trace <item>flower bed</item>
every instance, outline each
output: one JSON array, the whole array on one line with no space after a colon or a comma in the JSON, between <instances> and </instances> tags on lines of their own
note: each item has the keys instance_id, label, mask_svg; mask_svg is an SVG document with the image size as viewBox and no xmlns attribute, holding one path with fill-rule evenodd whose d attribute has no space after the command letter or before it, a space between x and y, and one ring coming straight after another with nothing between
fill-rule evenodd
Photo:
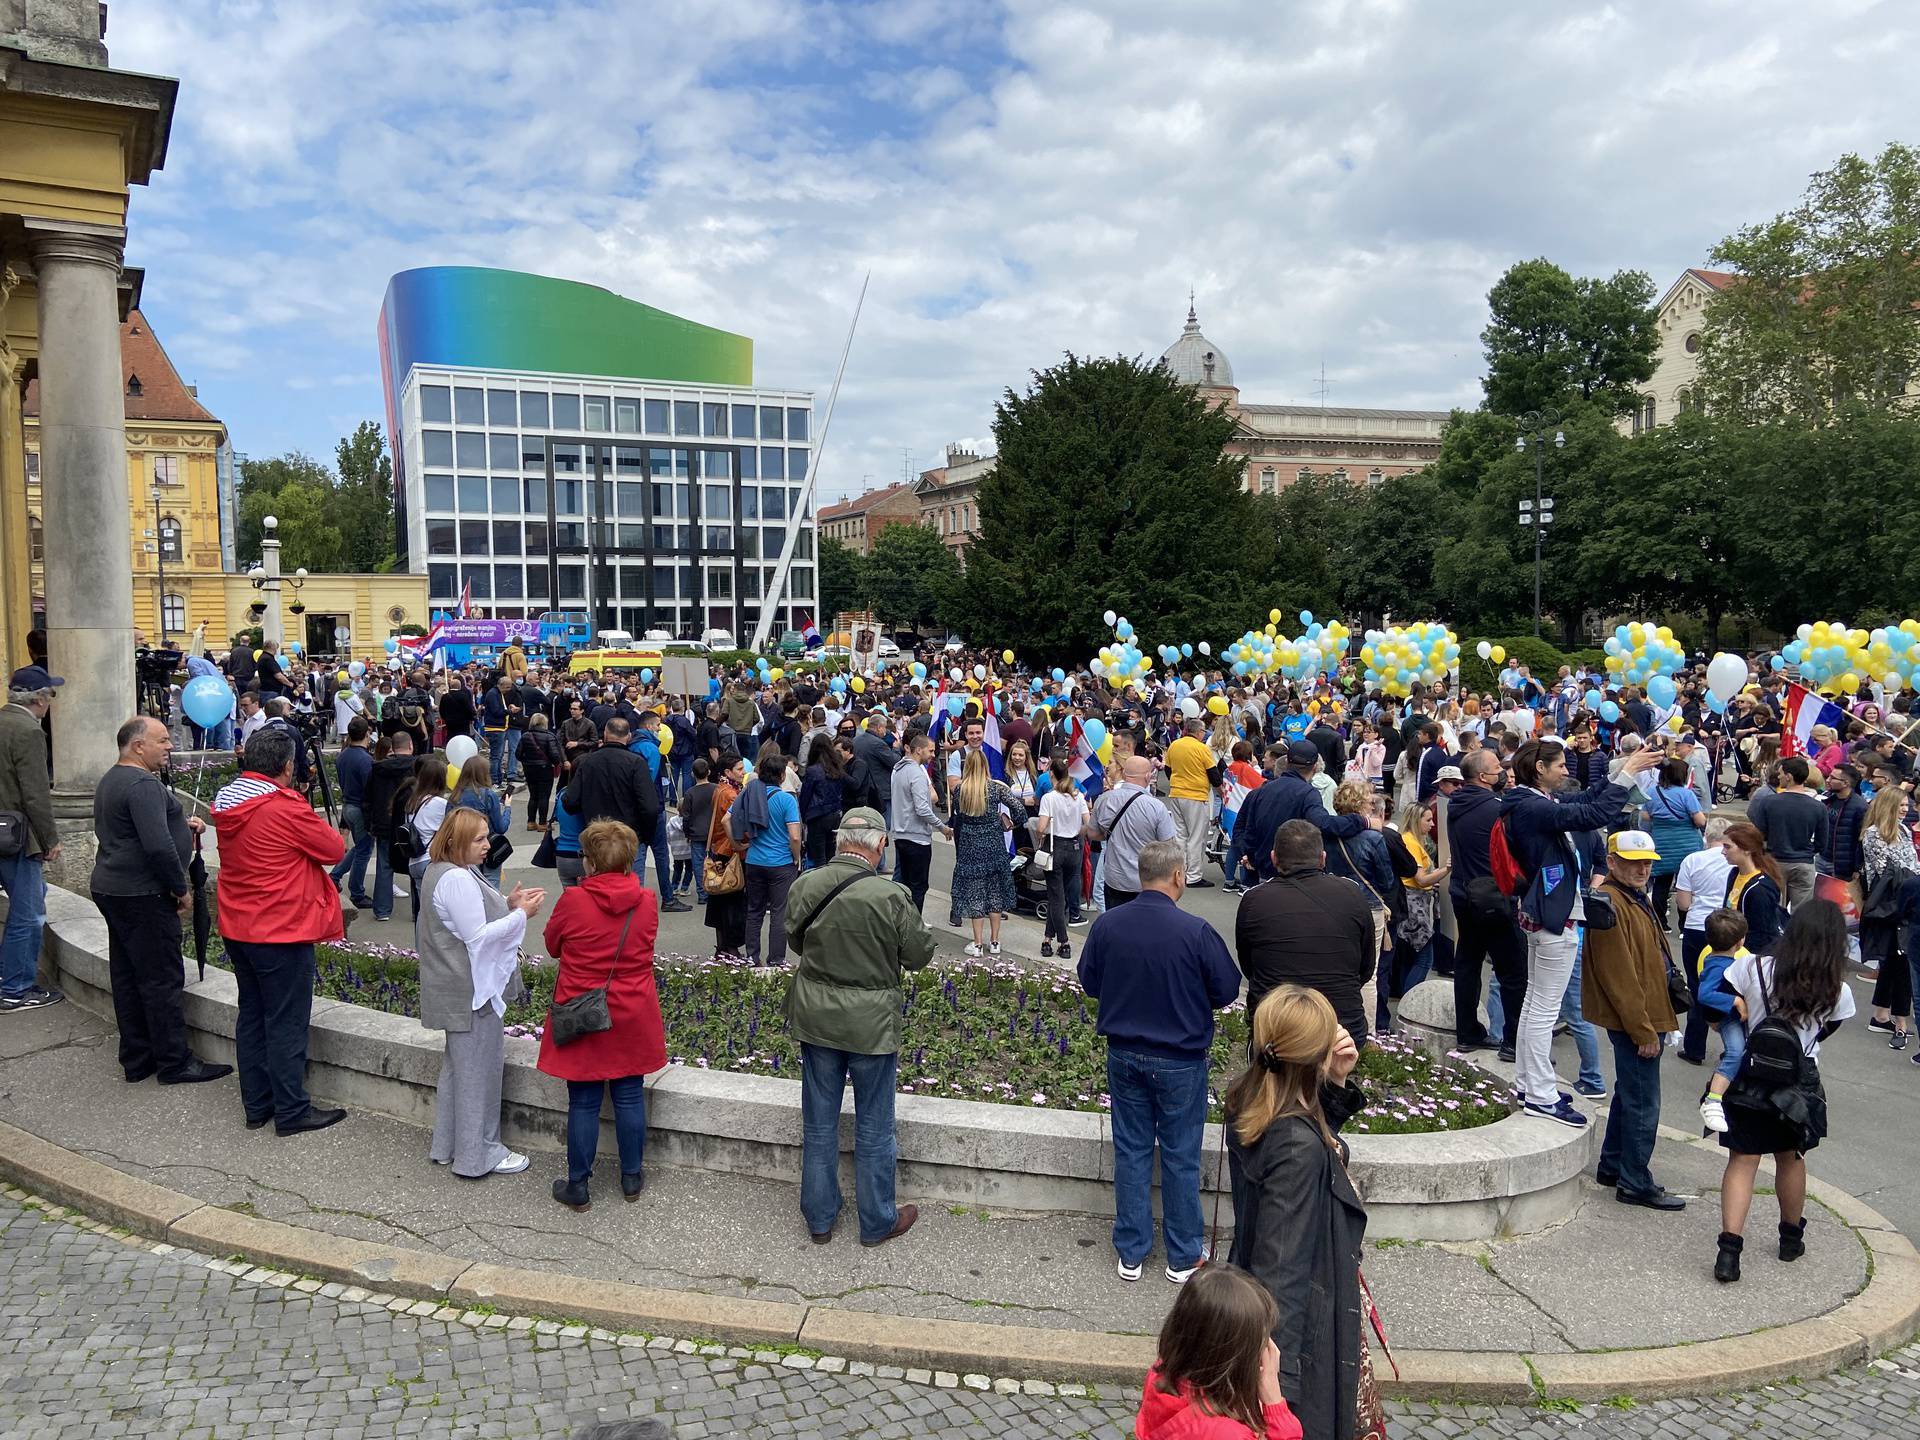
<instances>
[{"instance_id":1,"label":"flower bed","mask_svg":"<svg viewBox=\"0 0 1920 1440\"><path fill-rule=\"evenodd\" d=\"M898 1088L904 1093L1083 1111L1106 1110L1106 1046L1096 1030L1097 1005L1068 975L1005 962L931 966L906 978ZM784 999L790 973L702 957L656 956L655 968L671 1063L798 1079L798 1045L785 1032ZM1505 1118L1511 1109L1507 1093L1495 1078L1456 1061L1436 1061L1414 1044L1391 1038L1365 1051L1354 1075L1369 1094L1369 1105L1346 1126L1355 1133L1423 1133L1473 1128ZM317 994L409 1017L419 1012L415 953L393 946L349 944L319 947ZM1215 1090L1212 1119L1219 1119L1218 1092L1242 1065L1247 1043L1247 1016L1238 1004L1220 1015L1212 1052ZM524 967L529 996L506 1013L509 1034L538 1036L551 1000L555 971L549 962Z\"/></svg>"}]
</instances>

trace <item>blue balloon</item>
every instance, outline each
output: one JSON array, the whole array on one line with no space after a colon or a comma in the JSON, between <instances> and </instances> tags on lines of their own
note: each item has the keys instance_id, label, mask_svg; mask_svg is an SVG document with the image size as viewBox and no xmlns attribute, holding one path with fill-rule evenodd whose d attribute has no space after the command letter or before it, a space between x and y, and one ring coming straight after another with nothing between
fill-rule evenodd
<instances>
[{"instance_id":1,"label":"blue balloon","mask_svg":"<svg viewBox=\"0 0 1920 1440\"><path fill-rule=\"evenodd\" d=\"M1621 713L1619 705L1610 699L1602 702L1598 708L1600 716L1605 722L1612 723L1619 721Z\"/></svg>"},{"instance_id":2,"label":"blue balloon","mask_svg":"<svg viewBox=\"0 0 1920 1440\"><path fill-rule=\"evenodd\" d=\"M1664 675L1655 675L1648 681L1648 696L1654 704L1662 708L1671 707L1677 693L1675 684L1671 677Z\"/></svg>"},{"instance_id":3,"label":"blue balloon","mask_svg":"<svg viewBox=\"0 0 1920 1440\"><path fill-rule=\"evenodd\" d=\"M1036 694L1042 693L1043 689L1043 682L1037 677L1031 681L1031 691Z\"/></svg>"},{"instance_id":4,"label":"blue balloon","mask_svg":"<svg viewBox=\"0 0 1920 1440\"><path fill-rule=\"evenodd\" d=\"M1709 692L1706 698L1706 702L1710 711L1716 714L1724 714L1726 709L1726 703L1713 693Z\"/></svg>"},{"instance_id":5,"label":"blue balloon","mask_svg":"<svg viewBox=\"0 0 1920 1440\"><path fill-rule=\"evenodd\" d=\"M1604 698L1602 692L1596 688L1589 688L1583 698L1587 709L1598 709Z\"/></svg>"},{"instance_id":6,"label":"blue balloon","mask_svg":"<svg viewBox=\"0 0 1920 1440\"><path fill-rule=\"evenodd\" d=\"M1056 667L1051 672L1051 678L1056 682L1063 682L1066 677L1063 668Z\"/></svg>"},{"instance_id":7,"label":"blue balloon","mask_svg":"<svg viewBox=\"0 0 1920 1440\"><path fill-rule=\"evenodd\" d=\"M958 718L965 710L965 699L958 695L948 695L947 700L947 706L950 717Z\"/></svg>"},{"instance_id":8,"label":"blue balloon","mask_svg":"<svg viewBox=\"0 0 1920 1440\"><path fill-rule=\"evenodd\" d=\"M1786 667L1786 661L1783 656L1776 654L1771 658L1770 665L1770 669L1776 673L1783 671Z\"/></svg>"},{"instance_id":9,"label":"blue balloon","mask_svg":"<svg viewBox=\"0 0 1920 1440\"><path fill-rule=\"evenodd\" d=\"M1107 729L1103 722L1098 719L1089 719L1083 723L1083 731L1091 747L1097 752L1104 743L1107 737Z\"/></svg>"},{"instance_id":10,"label":"blue balloon","mask_svg":"<svg viewBox=\"0 0 1920 1440\"><path fill-rule=\"evenodd\" d=\"M639 678L642 685L650 684L653 678L653 672L650 667L642 667L639 672Z\"/></svg>"},{"instance_id":11,"label":"blue balloon","mask_svg":"<svg viewBox=\"0 0 1920 1440\"><path fill-rule=\"evenodd\" d=\"M390 656L397 654L399 648L399 640L395 637L389 637L384 643L385 652Z\"/></svg>"},{"instance_id":12,"label":"blue balloon","mask_svg":"<svg viewBox=\"0 0 1920 1440\"><path fill-rule=\"evenodd\" d=\"M211 729L230 716L234 708L234 696L228 684L218 676L202 675L189 680L182 692L182 709L193 723L203 729Z\"/></svg>"},{"instance_id":13,"label":"blue balloon","mask_svg":"<svg viewBox=\"0 0 1920 1440\"><path fill-rule=\"evenodd\" d=\"M1181 655L1185 658L1191 658L1194 652L1193 647L1190 643L1183 643L1180 647Z\"/></svg>"},{"instance_id":14,"label":"blue balloon","mask_svg":"<svg viewBox=\"0 0 1920 1440\"><path fill-rule=\"evenodd\" d=\"M1312 611L1303 609L1298 615L1299 623L1303 626L1311 626L1314 622L1314 616Z\"/></svg>"}]
</instances>

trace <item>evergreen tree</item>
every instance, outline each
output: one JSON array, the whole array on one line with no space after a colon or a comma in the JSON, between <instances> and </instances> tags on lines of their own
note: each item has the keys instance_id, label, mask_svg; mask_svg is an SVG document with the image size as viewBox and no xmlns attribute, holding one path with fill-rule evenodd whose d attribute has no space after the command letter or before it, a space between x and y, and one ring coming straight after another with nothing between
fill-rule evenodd
<instances>
[{"instance_id":1,"label":"evergreen tree","mask_svg":"<svg viewBox=\"0 0 1920 1440\"><path fill-rule=\"evenodd\" d=\"M1223 453L1234 422L1156 364L1124 357L1084 359L1070 354L1018 395L1009 389L996 408L997 461L980 488L980 538L969 550L956 627L972 642L1013 648L1036 662L1082 661L1109 637L1101 617L1110 608L1127 615L1149 645L1237 635L1268 608L1277 583L1273 531L1242 484L1242 462Z\"/></svg>"}]
</instances>

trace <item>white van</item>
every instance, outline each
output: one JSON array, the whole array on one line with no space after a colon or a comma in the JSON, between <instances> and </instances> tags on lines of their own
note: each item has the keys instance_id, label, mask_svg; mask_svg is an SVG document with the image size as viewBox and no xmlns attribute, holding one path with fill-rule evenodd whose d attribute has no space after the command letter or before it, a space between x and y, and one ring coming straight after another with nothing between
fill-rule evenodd
<instances>
[{"instance_id":1,"label":"white van","mask_svg":"<svg viewBox=\"0 0 1920 1440\"><path fill-rule=\"evenodd\" d=\"M609 629L598 632L596 639L596 648L604 649L621 650L633 648L633 638L629 631Z\"/></svg>"},{"instance_id":2,"label":"white van","mask_svg":"<svg viewBox=\"0 0 1920 1440\"><path fill-rule=\"evenodd\" d=\"M733 632L718 628L706 630L702 635L702 640L713 649L720 650L738 649L738 645Z\"/></svg>"}]
</instances>

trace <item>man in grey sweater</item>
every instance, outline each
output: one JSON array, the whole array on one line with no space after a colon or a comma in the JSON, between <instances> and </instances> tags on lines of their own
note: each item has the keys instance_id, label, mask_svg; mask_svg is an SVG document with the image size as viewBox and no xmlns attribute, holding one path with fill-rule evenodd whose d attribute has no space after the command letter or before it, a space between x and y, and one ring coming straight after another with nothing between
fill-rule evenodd
<instances>
[{"instance_id":1,"label":"man in grey sweater","mask_svg":"<svg viewBox=\"0 0 1920 1440\"><path fill-rule=\"evenodd\" d=\"M163 1085L216 1080L232 1073L231 1065L203 1063L188 1047L183 1007L183 919L193 912L187 870L194 836L205 831L203 820L188 817L161 777L173 748L168 728L151 717L135 716L116 733L119 758L97 784L94 799L94 827L98 849L89 889L108 926L111 985L119 1037L119 1059L126 1081L136 1083L156 1074Z\"/></svg>"},{"instance_id":2,"label":"man in grey sweater","mask_svg":"<svg viewBox=\"0 0 1920 1440\"><path fill-rule=\"evenodd\" d=\"M908 742L906 753L890 771L890 819L887 826L897 854L897 881L910 891L916 911L921 910L929 883L933 831L938 830L951 839L952 831L933 804L929 766L936 745L925 731L915 733Z\"/></svg>"}]
</instances>

